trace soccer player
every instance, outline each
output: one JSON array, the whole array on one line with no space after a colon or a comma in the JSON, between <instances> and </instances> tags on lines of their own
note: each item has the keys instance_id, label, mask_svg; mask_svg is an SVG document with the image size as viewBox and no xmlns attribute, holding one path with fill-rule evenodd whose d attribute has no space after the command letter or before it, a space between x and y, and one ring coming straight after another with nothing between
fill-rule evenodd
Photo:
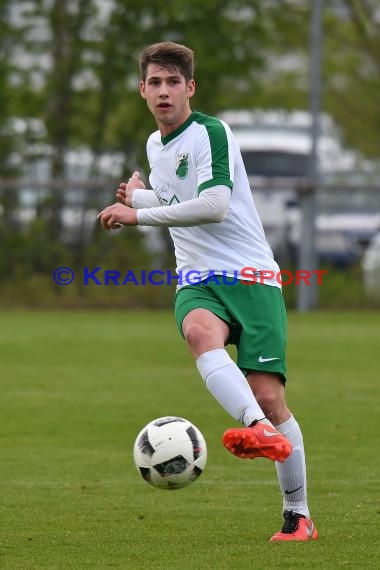
<instances>
[{"instance_id":1,"label":"soccer player","mask_svg":"<svg viewBox=\"0 0 380 570\"><path fill-rule=\"evenodd\" d=\"M140 91L159 128L147 140L147 155L151 170L149 180L152 189L146 189L139 173L135 171L127 184L121 183L116 193L118 202L105 208L98 215L103 229L110 230L124 225L167 226L173 239L179 280L175 301L175 314L178 327L196 361L197 368L209 391L230 415L244 426L227 429L223 435L223 445L239 458L265 457L275 462L283 500L283 528L272 537L271 541L306 541L317 538L317 531L310 517L307 503L305 458L303 440L299 425L287 407L285 396L286 370L285 366L286 316L281 288L275 277L279 270L265 236L253 199L240 151L229 127L222 120L191 110L190 101L195 92L193 73L193 51L187 47L170 42L163 42L146 47L140 58ZM237 362L232 361L225 348L230 343L237 346Z\"/></svg>"}]
</instances>

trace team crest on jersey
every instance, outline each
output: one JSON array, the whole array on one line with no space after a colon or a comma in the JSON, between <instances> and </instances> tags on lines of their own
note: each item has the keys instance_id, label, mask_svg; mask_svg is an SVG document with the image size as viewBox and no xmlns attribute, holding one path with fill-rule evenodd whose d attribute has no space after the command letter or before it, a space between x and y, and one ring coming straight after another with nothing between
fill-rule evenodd
<instances>
[{"instance_id":1,"label":"team crest on jersey","mask_svg":"<svg viewBox=\"0 0 380 570\"><path fill-rule=\"evenodd\" d=\"M179 153L178 155L177 153L176 168L176 174L178 178L182 180L183 179L188 175L188 171L189 167L188 158L189 157L188 153Z\"/></svg>"}]
</instances>

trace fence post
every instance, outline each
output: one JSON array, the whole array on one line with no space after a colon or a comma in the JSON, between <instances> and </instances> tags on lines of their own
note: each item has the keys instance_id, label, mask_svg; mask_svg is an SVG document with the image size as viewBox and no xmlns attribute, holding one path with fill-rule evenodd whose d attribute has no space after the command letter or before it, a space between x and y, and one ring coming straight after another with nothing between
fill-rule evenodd
<instances>
[{"instance_id":1,"label":"fence post","mask_svg":"<svg viewBox=\"0 0 380 570\"><path fill-rule=\"evenodd\" d=\"M316 192L319 181L319 175L317 151L319 132L320 97L321 89L321 65L323 0L313 0L310 27L310 103L311 125L310 129L311 139L311 146L309 172L310 183L304 190L299 192L300 204L302 215L302 222L299 250L299 269L311 271L318 269L318 261L316 243ZM312 275L310 280L311 286L302 281L297 288L297 310L305 312L317 307L318 303L318 293L316 275Z\"/></svg>"}]
</instances>

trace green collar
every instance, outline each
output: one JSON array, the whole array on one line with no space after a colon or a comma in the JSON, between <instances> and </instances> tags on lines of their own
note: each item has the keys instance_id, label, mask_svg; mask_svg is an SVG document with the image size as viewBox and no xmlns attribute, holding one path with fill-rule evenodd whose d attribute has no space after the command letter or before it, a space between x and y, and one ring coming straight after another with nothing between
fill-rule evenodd
<instances>
[{"instance_id":1,"label":"green collar","mask_svg":"<svg viewBox=\"0 0 380 570\"><path fill-rule=\"evenodd\" d=\"M176 129L172 132L165 136L161 136L161 141L164 146L175 138L184 131L186 130L189 125L193 122L195 114L193 111L184 123L183 123Z\"/></svg>"}]
</instances>

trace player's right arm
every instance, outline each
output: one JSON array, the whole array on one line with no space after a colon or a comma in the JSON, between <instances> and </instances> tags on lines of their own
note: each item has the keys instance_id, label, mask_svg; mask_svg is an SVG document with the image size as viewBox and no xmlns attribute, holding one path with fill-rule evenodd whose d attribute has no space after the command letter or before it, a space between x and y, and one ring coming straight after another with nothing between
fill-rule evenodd
<instances>
[{"instance_id":1,"label":"player's right arm","mask_svg":"<svg viewBox=\"0 0 380 570\"><path fill-rule=\"evenodd\" d=\"M142 208L148 208L160 206L160 204L153 190L147 190L139 172L135 171L127 183L122 182L116 192L116 197L119 202L135 209Z\"/></svg>"}]
</instances>

